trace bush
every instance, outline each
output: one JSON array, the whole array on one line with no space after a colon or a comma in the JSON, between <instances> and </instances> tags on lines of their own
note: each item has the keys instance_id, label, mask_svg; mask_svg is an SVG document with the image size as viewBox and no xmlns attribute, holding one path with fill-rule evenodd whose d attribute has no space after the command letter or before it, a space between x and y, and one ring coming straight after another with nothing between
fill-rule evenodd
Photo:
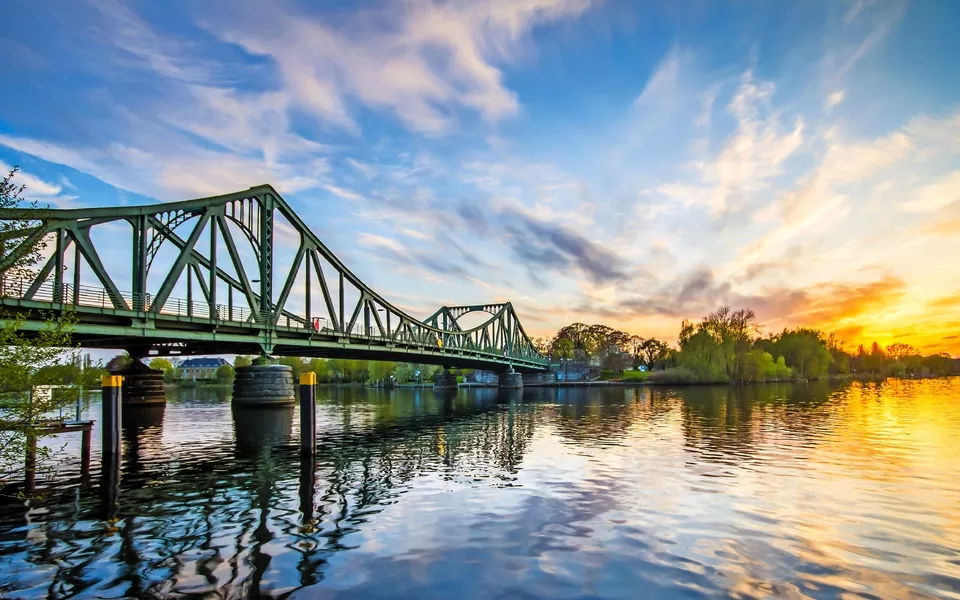
<instances>
[{"instance_id":1,"label":"bush","mask_svg":"<svg viewBox=\"0 0 960 600\"><path fill-rule=\"evenodd\" d=\"M648 379L651 383L681 385L688 384L703 383L700 377L692 370L682 367L678 367L650 373Z\"/></svg>"}]
</instances>

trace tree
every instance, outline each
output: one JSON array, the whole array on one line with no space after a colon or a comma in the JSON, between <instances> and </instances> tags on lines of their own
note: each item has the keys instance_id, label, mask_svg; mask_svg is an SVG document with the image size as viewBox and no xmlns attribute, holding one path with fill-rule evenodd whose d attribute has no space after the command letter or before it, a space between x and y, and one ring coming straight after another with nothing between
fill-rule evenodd
<instances>
[{"instance_id":1,"label":"tree","mask_svg":"<svg viewBox=\"0 0 960 600\"><path fill-rule=\"evenodd\" d=\"M253 363L253 357L241 355L235 356L234 365L235 368L251 366Z\"/></svg>"},{"instance_id":2,"label":"tree","mask_svg":"<svg viewBox=\"0 0 960 600\"><path fill-rule=\"evenodd\" d=\"M741 374L744 355L749 351L758 328L754 311L750 309L744 309L733 311L727 305L703 318L697 329L707 333L715 340L718 347L718 354L719 364L725 379L743 381Z\"/></svg>"},{"instance_id":3,"label":"tree","mask_svg":"<svg viewBox=\"0 0 960 600\"><path fill-rule=\"evenodd\" d=\"M609 370L617 373L621 373L632 366L633 358L630 353L613 351L605 354L601 362L601 368L605 370Z\"/></svg>"},{"instance_id":4,"label":"tree","mask_svg":"<svg viewBox=\"0 0 960 600\"><path fill-rule=\"evenodd\" d=\"M697 378L702 381L717 381L723 379L722 369L719 365L720 347L716 340L707 330L700 328L685 320L682 324L680 336L680 343L681 349L677 358L678 364L694 373Z\"/></svg>"},{"instance_id":5,"label":"tree","mask_svg":"<svg viewBox=\"0 0 960 600\"><path fill-rule=\"evenodd\" d=\"M886 355L891 361L898 362L905 362L905 359L914 356L918 356L919 352L912 345L898 342L890 345L886 347Z\"/></svg>"},{"instance_id":6,"label":"tree","mask_svg":"<svg viewBox=\"0 0 960 600\"><path fill-rule=\"evenodd\" d=\"M152 359L149 363L149 367L156 370L159 370L165 373L174 369L173 365L167 358L157 357Z\"/></svg>"},{"instance_id":7,"label":"tree","mask_svg":"<svg viewBox=\"0 0 960 600\"><path fill-rule=\"evenodd\" d=\"M235 375L235 371L233 367L228 364L224 364L219 367L216 372L217 379L224 382L233 380Z\"/></svg>"},{"instance_id":8,"label":"tree","mask_svg":"<svg viewBox=\"0 0 960 600\"><path fill-rule=\"evenodd\" d=\"M330 361L320 358L312 358L308 364L308 371L316 373L318 382L328 383L331 379Z\"/></svg>"},{"instance_id":9,"label":"tree","mask_svg":"<svg viewBox=\"0 0 960 600\"><path fill-rule=\"evenodd\" d=\"M648 369L653 370L658 367L662 368L668 358L670 353L670 349L667 343L655 338L650 338L643 341L640 347L639 354L640 362L648 367Z\"/></svg>"},{"instance_id":10,"label":"tree","mask_svg":"<svg viewBox=\"0 0 960 600\"><path fill-rule=\"evenodd\" d=\"M569 338L562 338L553 343L553 354L556 358L568 360L573 357L574 349L574 344Z\"/></svg>"},{"instance_id":11,"label":"tree","mask_svg":"<svg viewBox=\"0 0 960 600\"><path fill-rule=\"evenodd\" d=\"M551 344L549 339L544 337L536 337L531 339L531 343L537 351L544 355L549 355L551 351Z\"/></svg>"},{"instance_id":12,"label":"tree","mask_svg":"<svg viewBox=\"0 0 960 600\"><path fill-rule=\"evenodd\" d=\"M793 330L784 330L776 339L773 346L775 356L784 358L787 366L791 367L797 376L804 378L819 378L826 374L831 361L831 356L826 346L826 342L822 334L816 330L805 328L798 328Z\"/></svg>"},{"instance_id":13,"label":"tree","mask_svg":"<svg viewBox=\"0 0 960 600\"><path fill-rule=\"evenodd\" d=\"M278 358L278 364L291 367L294 380L297 381L301 373L305 372L307 368L307 364L300 357L291 357L287 356Z\"/></svg>"},{"instance_id":14,"label":"tree","mask_svg":"<svg viewBox=\"0 0 960 600\"><path fill-rule=\"evenodd\" d=\"M41 258L42 253L48 243L45 237L33 240L29 237L38 223L32 220L0 220L0 257L17 256L13 263L7 266L1 274L6 277L21 278L29 276ZM0 209L27 208L35 209L39 206L36 201L28 201L23 196L25 185L18 185L13 181L18 169L15 165L0 181Z\"/></svg>"},{"instance_id":15,"label":"tree","mask_svg":"<svg viewBox=\"0 0 960 600\"><path fill-rule=\"evenodd\" d=\"M370 361L368 366L369 378L374 381L379 381L388 379L395 367L395 363L388 361Z\"/></svg>"},{"instance_id":16,"label":"tree","mask_svg":"<svg viewBox=\"0 0 960 600\"><path fill-rule=\"evenodd\" d=\"M75 384L83 386L87 383L79 369L79 355L70 338L77 319L73 313L43 314L45 325L35 333L23 331L27 316L0 311L0 409L3 415L4 427L0 434L0 478L19 471L27 452L36 446L36 441L43 433L43 420L52 417L53 413L76 400L74 394L34 394L33 389L39 385L61 383L61 377L70 376ZM29 276L41 257L47 241L43 238L31 237L38 223L28 220L0 221L0 258L16 257L0 273L4 278ZM0 182L0 208L36 208L37 204L23 199L24 186L15 184L12 179L18 169L14 168ZM51 449L39 445L36 449L36 463L41 465L53 455Z\"/></svg>"}]
</instances>

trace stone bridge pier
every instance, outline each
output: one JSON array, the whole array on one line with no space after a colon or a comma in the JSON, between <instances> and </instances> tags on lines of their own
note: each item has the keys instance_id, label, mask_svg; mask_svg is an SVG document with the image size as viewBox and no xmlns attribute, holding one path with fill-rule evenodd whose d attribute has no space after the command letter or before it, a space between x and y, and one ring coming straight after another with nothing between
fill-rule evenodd
<instances>
[{"instance_id":1,"label":"stone bridge pier","mask_svg":"<svg viewBox=\"0 0 960 600\"><path fill-rule=\"evenodd\" d=\"M122 392L121 396L123 405L157 405L166 403L166 397L163 379L163 372L149 367L138 358L134 358L130 364L122 369L111 373L122 376Z\"/></svg>"},{"instance_id":2,"label":"stone bridge pier","mask_svg":"<svg viewBox=\"0 0 960 600\"><path fill-rule=\"evenodd\" d=\"M450 369L448 367L444 367L440 374L437 375L434 381L434 390L458 390L457 376L450 373Z\"/></svg>"},{"instance_id":3,"label":"stone bridge pier","mask_svg":"<svg viewBox=\"0 0 960 600\"><path fill-rule=\"evenodd\" d=\"M507 371L501 373L499 377L498 387L501 389L523 389L523 375L517 372L510 366Z\"/></svg>"},{"instance_id":4,"label":"stone bridge pier","mask_svg":"<svg viewBox=\"0 0 960 600\"><path fill-rule=\"evenodd\" d=\"M233 405L247 407L293 407L296 402L292 368L288 366L267 362L263 364L257 364L236 368L233 391Z\"/></svg>"}]
</instances>

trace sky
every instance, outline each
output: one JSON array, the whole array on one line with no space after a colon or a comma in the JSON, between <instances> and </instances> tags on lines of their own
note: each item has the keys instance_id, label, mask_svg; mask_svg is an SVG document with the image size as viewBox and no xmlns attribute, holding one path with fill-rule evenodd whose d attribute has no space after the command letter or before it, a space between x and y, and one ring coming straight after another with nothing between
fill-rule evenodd
<instances>
[{"instance_id":1,"label":"sky","mask_svg":"<svg viewBox=\"0 0 960 600\"><path fill-rule=\"evenodd\" d=\"M572 322L603 323L646 337L675 340L682 319L697 319L723 305L754 309L766 333L803 325L835 333L849 345L900 342L960 356L960 72L958 68L960 2L866 0L788 2L687 0L656 2L568 0L242 2L11 1L4 8L6 24L0 33L0 168L19 165L28 196L57 207L91 207L175 201L272 184L334 253L374 290L415 315L428 316L440 305L512 301L528 333L543 337ZM130 269L126 252L109 253L108 268Z\"/></svg>"}]
</instances>

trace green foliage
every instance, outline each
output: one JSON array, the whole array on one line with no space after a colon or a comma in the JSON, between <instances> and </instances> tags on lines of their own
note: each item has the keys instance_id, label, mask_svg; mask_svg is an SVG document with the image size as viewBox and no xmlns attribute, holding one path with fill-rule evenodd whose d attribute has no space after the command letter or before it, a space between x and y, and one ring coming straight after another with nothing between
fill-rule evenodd
<instances>
[{"instance_id":1,"label":"green foliage","mask_svg":"<svg viewBox=\"0 0 960 600\"><path fill-rule=\"evenodd\" d=\"M235 368L251 366L253 363L253 357L241 355L237 355L234 360L234 366Z\"/></svg>"},{"instance_id":2,"label":"green foliage","mask_svg":"<svg viewBox=\"0 0 960 600\"><path fill-rule=\"evenodd\" d=\"M640 382L647 381L650 377L650 372L646 371L628 370L622 373L619 378L623 381Z\"/></svg>"},{"instance_id":3,"label":"green foliage","mask_svg":"<svg viewBox=\"0 0 960 600\"><path fill-rule=\"evenodd\" d=\"M165 375L168 371L172 371L174 367L170 360L160 357L156 357L150 361L148 366L153 369L162 371Z\"/></svg>"},{"instance_id":4,"label":"green foliage","mask_svg":"<svg viewBox=\"0 0 960 600\"><path fill-rule=\"evenodd\" d=\"M745 354L743 362L743 381L748 382L782 381L792 379L794 375L792 370L786 363L784 357L780 356L775 360L770 353L758 348L754 348Z\"/></svg>"},{"instance_id":5,"label":"green foliage","mask_svg":"<svg viewBox=\"0 0 960 600\"><path fill-rule=\"evenodd\" d=\"M760 381L783 381L797 378L810 379L849 374L858 377L873 373L878 377L916 377L960 375L960 360L943 353L925 356L908 344L894 343L884 348L874 342L868 351L862 345L854 355L844 350L843 343L832 334L826 336L820 331L808 328L786 329L779 334L764 338L756 338L758 328L753 311L748 309L736 311L723 307L698 322L682 321L677 351L658 339L628 335L606 326L575 323L559 330L551 342L551 352L555 358L568 358L576 355L600 357L603 378L612 378L628 366L619 359L626 353L632 353L635 364L644 364L652 371L649 381L660 383L742 383Z\"/></svg>"},{"instance_id":6,"label":"green foliage","mask_svg":"<svg viewBox=\"0 0 960 600\"><path fill-rule=\"evenodd\" d=\"M820 332L812 329L804 328L798 328L794 330L785 330L773 339L773 354L778 357L783 357L787 365L792 368L797 377L808 379L815 379L825 376L831 363L831 355L826 346L826 341Z\"/></svg>"},{"instance_id":7,"label":"green foliage","mask_svg":"<svg viewBox=\"0 0 960 600\"><path fill-rule=\"evenodd\" d=\"M296 357L280 357L278 360L278 364L291 367L294 380L298 380L300 374L306 372L308 365L302 358Z\"/></svg>"},{"instance_id":8,"label":"green foliage","mask_svg":"<svg viewBox=\"0 0 960 600\"><path fill-rule=\"evenodd\" d=\"M234 367L228 364L226 364L219 367L216 372L217 379L224 382L233 380L235 375Z\"/></svg>"},{"instance_id":9,"label":"green foliage","mask_svg":"<svg viewBox=\"0 0 960 600\"><path fill-rule=\"evenodd\" d=\"M33 272L33 268L40 262L42 252L48 243L43 237L30 246L23 245L38 222L30 220L8 220L0 222L0 256L6 257L16 251L19 255L13 263L1 274L16 278L27 277ZM13 181L18 169L15 165L0 181L0 208L27 208L36 209L38 205L35 201L28 201L23 196L25 185L18 185Z\"/></svg>"},{"instance_id":10,"label":"green foliage","mask_svg":"<svg viewBox=\"0 0 960 600\"><path fill-rule=\"evenodd\" d=\"M553 345L553 351L552 353L555 358L562 359L569 359L573 357L574 349L574 343L568 338L561 338L556 340Z\"/></svg>"},{"instance_id":11,"label":"green foliage","mask_svg":"<svg viewBox=\"0 0 960 600\"><path fill-rule=\"evenodd\" d=\"M669 345L665 342L655 338L650 338L642 341L638 351L639 363L644 365L651 370L662 369L666 368L666 364L669 360L671 352Z\"/></svg>"}]
</instances>

